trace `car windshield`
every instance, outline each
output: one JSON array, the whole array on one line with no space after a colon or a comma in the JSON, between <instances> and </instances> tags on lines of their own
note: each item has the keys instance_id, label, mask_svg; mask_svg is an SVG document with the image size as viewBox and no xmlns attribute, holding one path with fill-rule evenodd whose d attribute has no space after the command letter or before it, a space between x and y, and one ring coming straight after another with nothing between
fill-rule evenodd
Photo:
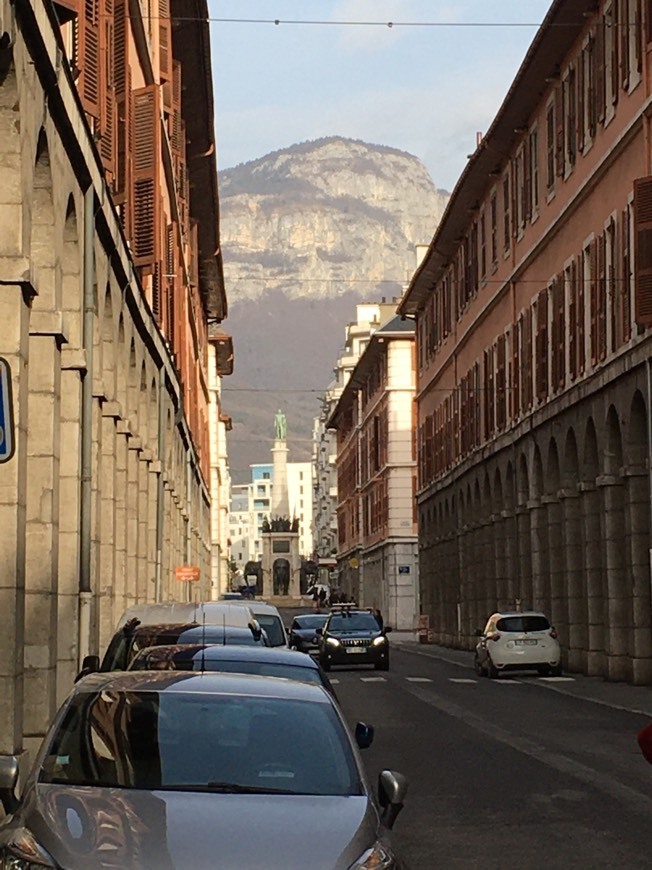
<instances>
[{"instance_id":1,"label":"car windshield","mask_svg":"<svg viewBox=\"0 0 652 870\"><path fill-rule=\"evenodd\" d=\"M335 631L339 632L356 631L362 630L367 631L379 631L379 627L374 617L371 613L358 613L354 612L349 614L337 614L332 616L328 627L328 631Z\"/></svg>"},{"instance_id":2,"label":"car windshield","mask_svg":"<svg viewBox=\"0 0 652 870\"><path fill-rule=\"evenodd\" d=\"M255 617L267 634L271 647L287 646L287 641L283 629L283 625L280 617L274 614L264 614L258 613Z\"/></svg>"},{"instance_id":3,"label":"car windshield","mask_svg":"<svg viewBox=\"0 0 652 870\"><path fill-rule=\"evenodd\" d=\"M496 624L497 631L512 632L529 632L544 631L550 629L550 624L547 618L543 616L532 615L526 616L516 616L504 617L498 620Z\"/></svg>"},{"instance_id":4,"label":"car windshield","mask_svg":"<svg viewBox=\"0 0 652 870\"><path fill-rule=\"evenodd\" d=\"M314 629L323 626L328 618L327 614L320 615L314 614L316 615L309 615L296 617L291 628L299 630L310 629Z\"/></svg>"},{"instance_id":5,"label":"car windshield","mask_svg":"<svg viewBox=\"0 0 652 870\"><path fill-rule=\"evenodd\" d=\"M146 691L142 692L106 690L96 693L81 693L73 698L51 740L39 776L40 783L152 790L236 792L338 795L363 794L363 789L350 742L331 704L279 698L236 696L221 694Z\"/></svg>"}]
</instances>

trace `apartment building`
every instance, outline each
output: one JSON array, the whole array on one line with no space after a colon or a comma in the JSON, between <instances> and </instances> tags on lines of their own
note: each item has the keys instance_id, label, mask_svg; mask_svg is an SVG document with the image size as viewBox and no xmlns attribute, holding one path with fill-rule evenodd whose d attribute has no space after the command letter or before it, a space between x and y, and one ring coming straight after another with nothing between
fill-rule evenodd
<instances>
[{"instance_id":1,"label":"apartment building","mask_svg":"<svg viewBox=\"0 0 652 870\"><path fill-rule=\"evenodd\" d=\"M361 605L379 607L388 623L402 630L412 629L418 608L418 557L415 503L416 473L416 453L414 435L414 401L416 377L414 351L415 337L414 323L410 320L396 316L374 332L352 373L327 424L337 431L338 517L338 570L341 587Z\"/></svg>"},{"instance_id":2,"label":"apartment building","mask_svg":"<svg viewBox=\"0 0 652 870\"><path fill-rule=\"evenodd\" d=\"M566 667L613 679L652 682L652 635L650 589L650 410L651 240L650 59L652 24L649 4L636 0L557 0L551 6L498 113L458 181L442 221L400 305L400 313L417 321L420 595L438 641L468 649L474 645L474 632L496 608L538 608L550 614L560 636Z\"/></svg>"},{"instance_id":3,"label":"apartment building","mask_svg":"<svg viewBox=\"0 0 652 870\"><path fill-rule=\"evenodd\" d=\"M208 420L208 324L221 322L227 311L219 242L219 221L207 5L197 0L163 0L143 14L141 6L105 0L12 3L0 0L0 320L0 355L11 391L2 459L0 582L5 620L0 659L0 687L4 712L0 720L0 753L18 753L38 742L59 702L69 690L84 654L100 652L120 612L136 601L206 595L210 588L211 551ZM201 580L191 588L176 579L175 567L187 564L199 567Z\"/></svg>"}]
</instances>

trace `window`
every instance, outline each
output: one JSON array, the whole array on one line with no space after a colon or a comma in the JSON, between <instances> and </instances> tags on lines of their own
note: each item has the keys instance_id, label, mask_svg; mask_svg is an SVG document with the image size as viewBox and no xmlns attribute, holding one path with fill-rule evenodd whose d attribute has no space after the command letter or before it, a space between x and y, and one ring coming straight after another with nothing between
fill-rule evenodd
<instances>
[{"instance_id":1,"label":"window","mask_svg":"<svg viewBox=\"0 0 652 870\"><path fill-rule=\"evenodd\" d=\"M539 206L539 181L538 158L538 128L534 127L530 132L529 139L529 181L530 185L529 198L529 209L532 216L538 214Z\"/></svg>"},{"instance_id":2,"label":"window","mask_svg":"<svg viewBox=\"0 0 652 870\"><path fill-rule=\"evenodd\" d=\"M486 266L487 262L486 253L486 227L485 212L483 211L480 216L479 223L479 233L480 255L480 278L484 280L486 276Z\"/></svg>"},{"instance_id":3,"label":"window","mask_svg":"<svg viewBox=\"0 0 652 870\"><path fill-rule=\"evenodd\" d=\"M497 198L495 192L491 195L490 208L490 247L491 263L494 268L496 266L498 258L497 220Z\"/></svg>"},{"instance_id":4,"label":"window","mask_svg":"<svg viewBox=\"0 0 652 870\"><path fill-rule=\"evenodd\" d=\"M553 101L548 106L546 116L546 184L548 192L554 191L555 179L555 106Z\"/></svg>"},{"instance_id":5,"label":"window","mask_svg":"<svg viewBox=\"0 0 652 870\"><path fill-rule=\"evenodd\" d=\"M525 174L525 162L524 147L521 145L517 151L514 163L514 173L515 199L516 211L514 217L517 236L521 235L524 229L525 223L525 215L526 211L525 206L526 193Z\"/></svg>"},{"instance_id":6,"label":"window","mask_svg":"<svg viewBox=\"0 0 652 870\"><path fill-rule=\"evenodd\" d=\"M503 246L505 254L509 253L510 247L511 236L510 193L509 174L507 172L503 179Z\"/></svg>"},{"instance_id":7,"label":"window","mask_svg":"<svg viewBox=\"0 0 652 870\"><path fill-rule=\"evenodd\" d=\"M576 73L574 67L571 67L563 82L563 102L565 115L564 120L565 160L565 169L571 169L576 162L577 144L577 106L576 83Z\"/></svg>"}]
</instances>

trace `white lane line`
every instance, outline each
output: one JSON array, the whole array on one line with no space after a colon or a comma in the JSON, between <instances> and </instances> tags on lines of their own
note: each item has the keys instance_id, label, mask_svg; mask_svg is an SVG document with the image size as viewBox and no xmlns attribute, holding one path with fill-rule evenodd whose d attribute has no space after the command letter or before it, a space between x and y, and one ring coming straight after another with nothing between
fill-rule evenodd
<instances>
[{"instance_id":1,"label":"white lane line","mask_svg":"<svg viewBox=\"0 0 652 870\"><path fill-rule=\"evenodd\" d=\"M338 679L331 679L329 680L332 685L335 685L340 684L340 680Z\"/></svg>"},{"instance_id":2,"label":"white lane line","mask_svg":"<svg viewBox=\"0 0 652 870\"><path fill-rule=\"evenodd\" d=\"M492 682L497 685L501 685L505 686L510 685L521 685L524 684L520 681L512 679L505 680L497 679Z\"/></svg>"},{"instance_id":3,"label":"white lane line","mask_svg":"<svg viewBox=\"0 0 652 870\"><path fill-rule=\"evenodd\" d=\"M360 677L361 681L366 682L386 682L386 678L382 677Z\"/></svg>"},{"instance_id":4,"label":"white lane line","mask_svg":"<svg viewBox=\"0 0 652 870\"><path fill-rule=\"evenodd\" d=\"M540 677L538 680L548 682L562 682L575 681L575 678L567 676L553 676L549 677Z\"/></svg>"},{"instance_id":5,"label":"white lane line","mask_svg":"<svg viewBox=\"0 0 652 870\"><path fill-rule=\"evenodd\" d=\"M433 682L432 679L423 677L406 677L406 680L410 682L417 682L428 683Z\"/></svg>"},{"instance_id":6,"label":"white lane line","mask_svg":"<svg viewBox=\"0 0 652 870\"><path fill-rule=\"evenodd\" d=\"M473 679L461 678L448 678L450 682L462 684L476 684L477 681Z\"/></svg>"}]
</instances>

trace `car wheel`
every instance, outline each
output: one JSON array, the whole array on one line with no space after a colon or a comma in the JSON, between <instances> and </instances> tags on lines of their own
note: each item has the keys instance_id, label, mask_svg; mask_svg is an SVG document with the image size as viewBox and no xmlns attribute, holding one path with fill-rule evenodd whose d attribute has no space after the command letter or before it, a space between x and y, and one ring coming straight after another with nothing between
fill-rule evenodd
<instances>
[{"instance_id":1,"label":"car wheel","mask_svg":"<svg viewBox=\"0 0 652 870\"><path fill-rule=\"evenodd\" d=\"M486 672L483 668L478 656L476 652L474 659L474 670L477 676L481 677L486 676Z\"/></svg>"},{"instance_id":2,"label":"car wheel","mask_svg":"<svg viewBox=\"0 0 652 870\"><path fill-rule=\"evenodd\" d=\"M389 661L384 661L386 662L379 662L375 663L375 669L377 670L388 671L389 669Z\"/></svg>"},{"instance_id":3,"label":"car wheel","mask_svg":"<svg viewBox=\"0 0 652 870\"><path fill-rule=\"evenodd\" d=\"M559 664L558 665L551 668L550 668L549 672L551 676L557 677L562 676L562 666L563 665Z\"/></svg>"},{"instance_id":4,"label":"car wheel","mask_svg":"<svg viewBox=\"0 0 652 870\"><path fill-rule=\"evenodd\" d=\"M490 679L498 679L500 675L499 671L494 665L491 659L492 658L488 658L487 669L487 674Z\"/></svg>"}]
</instances>

